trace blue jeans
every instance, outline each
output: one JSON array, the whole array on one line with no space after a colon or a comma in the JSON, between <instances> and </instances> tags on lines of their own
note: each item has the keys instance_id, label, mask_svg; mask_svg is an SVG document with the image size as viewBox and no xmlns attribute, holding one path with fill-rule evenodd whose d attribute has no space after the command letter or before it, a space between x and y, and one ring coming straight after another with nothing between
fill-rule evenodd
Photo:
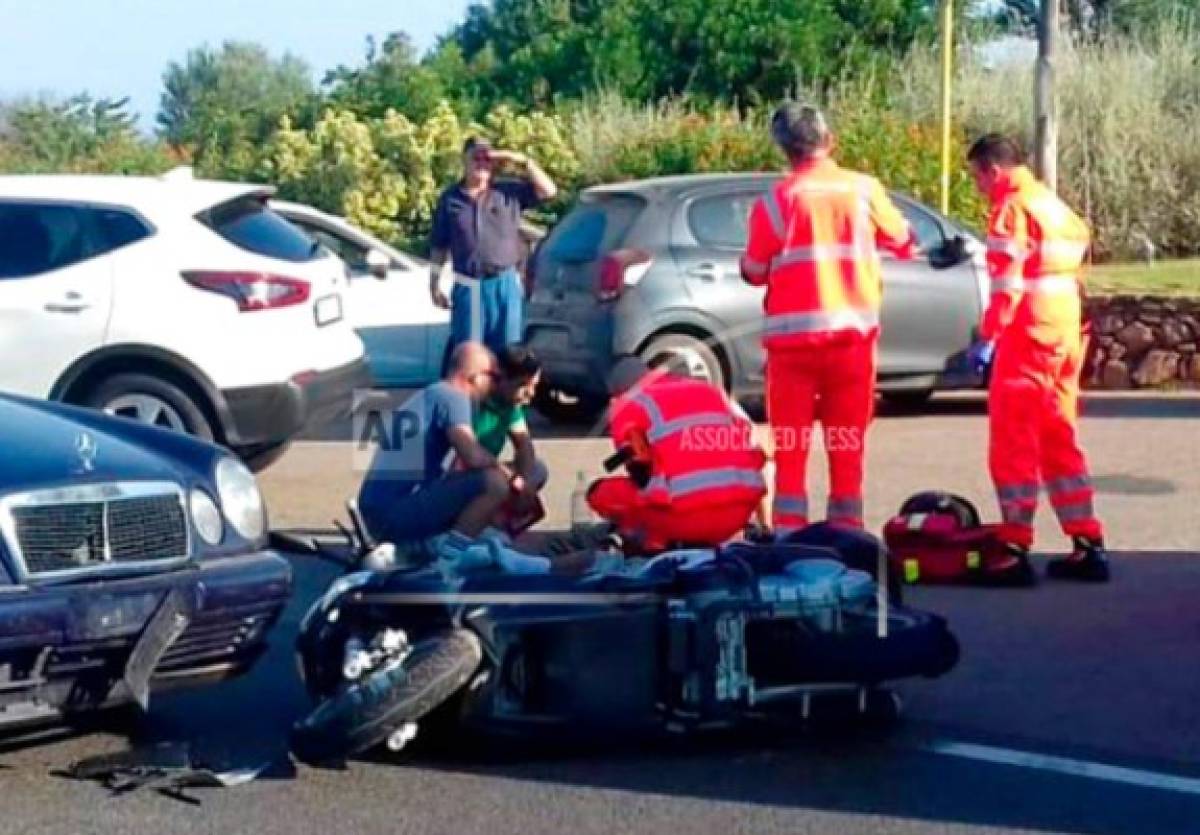
<instances>
[{"instance_id":1,"label":"blue jeans","mask_svg":"<svg viewBox=\"0 0 1200 835\"><path fill-rule=\"evenodd\" d=\"M360 497L360 506L367 528L376 540L397 544L414 543L449 530L466 507L487 491L487 476L484 470L473 469L451 472L438 479L412 488L397 483L398 489L412 491L389 494L387 482L382 482L380 487Z\"/></svg>"},{"instance_id":2,"label":"blue jeans","mask_svg":"<svg viewBox=\"0 0 1200 835\"><path fill-rule=\"evenodd\" d=\"M504 347L521 341L523 326L524 289L516 269L509 269L493 277L479 279L469 284L456 283L451 293L450 334L446 357L459 344L466 341L481 341L495 353L499 353Z\"/></svg>"}]
</instances>

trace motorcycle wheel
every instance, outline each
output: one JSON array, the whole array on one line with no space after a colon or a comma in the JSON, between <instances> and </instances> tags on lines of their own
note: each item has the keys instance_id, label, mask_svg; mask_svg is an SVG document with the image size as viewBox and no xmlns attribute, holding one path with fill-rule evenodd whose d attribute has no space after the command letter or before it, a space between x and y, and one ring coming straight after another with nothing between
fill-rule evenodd
<instances>
[{"instance_id":1,"label":"motorcycle wheel","mask_svg":"<svg viewBox=\"0 0 1200 835\"><path fill-rule=\"evenodd\" d=\"M469 631L458 629L436 634L416 644L402 662L385 664L356 681L348 683L294 726L291 736L292 751L302 762L315 763L335 761L368 750L386 741L393 731L405 723L418 721L451 697L465 685L482 661L482 647L477 637Z\"/></svg>"}]
</instances>

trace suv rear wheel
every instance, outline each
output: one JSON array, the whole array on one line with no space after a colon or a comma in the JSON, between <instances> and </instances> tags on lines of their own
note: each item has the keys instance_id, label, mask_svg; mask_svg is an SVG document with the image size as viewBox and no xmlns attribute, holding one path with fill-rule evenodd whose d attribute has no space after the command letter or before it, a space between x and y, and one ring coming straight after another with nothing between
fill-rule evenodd
<instances>
[{"instance_id":1,"label":"suv rear wheel","mask_svg":"<svg viewBox=\"0 0 1200 835\"><path fill-rule=\"evenodd\" d=\"M132 419L144 423L181 432L211 441L215 438L213 427L204 412L191 396L176 384L155 376L135 373L119 373L104 379L88 393L83 404L103 411L111 415Z\"/></svg>"},{"instance_id":2,"label":"suv rear wheel","mask_svg":"<svg viewBox=\"0 0 1200 835\"><path fill-rule=\"evenodd\" d=\"M707 382L723 390L728 389L725 371L719 357L709 344L691 335L675 333L667 333L654 338L639 352L640 357L652 367L664 365L674 373Z\"/></svg>"}]
</instances>

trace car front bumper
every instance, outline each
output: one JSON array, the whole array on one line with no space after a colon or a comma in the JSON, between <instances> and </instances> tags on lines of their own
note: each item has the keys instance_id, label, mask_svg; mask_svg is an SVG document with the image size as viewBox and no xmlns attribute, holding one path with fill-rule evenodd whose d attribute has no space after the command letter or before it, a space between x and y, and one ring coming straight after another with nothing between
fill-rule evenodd
<instances>
[{"instance_id":1,"label":"car front bumper","mask_svg":"<svg viewBox=\"0 0 1200 835\"><path fill-rule=\"evenodd\" d=\"M282 383L225 390L222 394L228 405L230 423L225 432L227 445L234 447L270 446L286 443L303 430L324 425L349 415L355 389L370 387L371 378L366 361L361 358L351 363L325 371L304 374Z\"/></svg>"},{"instance_id":2,"label":"car front bumper","mask_svg":"<svg viewBox=\"0 0 1200 835\"><path fill-rule=\"evenodd\" d=\"M184 605L187 624L149 671L148 684L153 691L234 677L248 670L266 648L265 636L282 611L292 590L291 566L273 551L265 551L197 562L194 566L152 575L118 580L100 580L34 588L16 588L0 591L0 727L52 720L132 701L134 695L127 682L130 660L156 613L173 592Z\"/></svg>"}]
</instances>

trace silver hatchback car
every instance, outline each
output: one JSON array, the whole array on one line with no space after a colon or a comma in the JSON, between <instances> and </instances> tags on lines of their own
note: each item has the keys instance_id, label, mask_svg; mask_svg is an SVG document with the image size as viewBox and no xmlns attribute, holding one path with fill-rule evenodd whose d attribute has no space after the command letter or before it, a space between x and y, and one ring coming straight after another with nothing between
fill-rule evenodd
<instances>
[{"instance_id":1,"label":"silver hatchback car","mask_svg":"<svg viewBox=\"0 0 1200 835\"><path fill-rule=\"evenodd\" d=\"M594 187L582 193L577 204L542 242L530 263L531 294L524 337L543 360L546 384L537 404L552 418L595 413L606 401L605 378L615 356L631 353L721 385L739 398L762 398L765 355L761 344L763 289L745 284L737 266L746 243L750 206L781 174L724 174L667 177ZM966 368L965 355L989 292L981 242L972 232L907 197L891 195L918 236L922 256L908 263L883 254L884 293L878 385L883 398L912 406L920 404L936 390L979 386L983 382Z\"/></svg>"}]
</instances>

